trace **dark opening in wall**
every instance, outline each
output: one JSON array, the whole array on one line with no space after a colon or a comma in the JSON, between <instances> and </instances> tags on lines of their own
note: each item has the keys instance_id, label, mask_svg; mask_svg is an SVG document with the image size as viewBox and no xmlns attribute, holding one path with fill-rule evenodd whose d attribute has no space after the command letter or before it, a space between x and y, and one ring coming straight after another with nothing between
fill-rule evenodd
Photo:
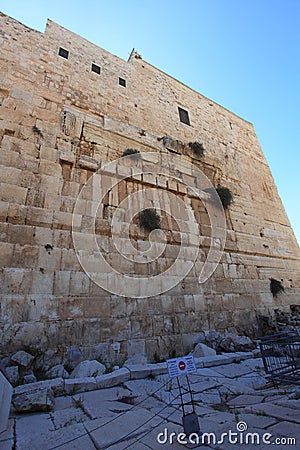
<instances>
[{"instance_id":1,"label":"dark opening in wall","mask_svg":"<svg viewBox=\"0 0 300 450\"><path fill-rule=\"evenodd\" d=\"M120 77L119 78L119 85L124 86L122 87L126 87L126 80Z\"/></svg>"},{"instance_id":2,"label":"dark opening in wall","mask_svg":"<svg viewBox=\"0 0 300 450\"><path fill-rule=\"evenodd\" d=\"M101 70L100 66L97 65L93 63L92 62L91 71L96 73L99 74L100 74Z\"/></svg>"},{"instance_id":3,"label":"dark opening in wall","mask_svg":"<svg viewBox=\"0 0 300 450\"><path fill-rule=\"evenodd\" d=\"M60 47L58 52L59 56L64 57L62 58L68 59L69 55L69 51L61 47Z\"/></svg>"},{"instance_id":4,"label":"dark opening in wall","mask_svg":"<svg viewBox=\"0 0 300 450\"><path fill-rule=\"evenodd\" d=\"M180 107L178 107L180 122L184 123L188 125L190 125L190 123L188 111L187 111Z\"/></svg>"}]
</instances>

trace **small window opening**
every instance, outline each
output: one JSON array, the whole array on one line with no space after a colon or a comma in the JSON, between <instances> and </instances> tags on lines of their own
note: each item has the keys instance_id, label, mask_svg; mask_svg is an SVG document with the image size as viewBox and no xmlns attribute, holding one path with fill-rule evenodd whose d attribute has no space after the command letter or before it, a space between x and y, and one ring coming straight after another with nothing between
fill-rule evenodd
<instances>
[{"instance_id":1,"label":"small window opening","mask_svg":"<svg viewBox=\"0 0 300 450\"><path fill-rule=\"evenodd\" d=\"M58 54L60 55L58 56L64 57L62 58L68 59L69 55L69 51L68 51L65 49L60 47L59 50Z\"/></svg>"},{"instance_id":2,"label":"small window opening","mask_svg":"<svg viewBox=\"0 0 300 450\"><path fill-rule=\"evenodd\" d=\"M185 110L179 107L178 107L180 122L184 123L188 125L190 125L190 123L188 111Z\"/></svg>"},{"instance_id":3,"label":"small window opening","mask_svg":"<svg viewBox=\"0 0 300 450\"><path fill-rule=\"evenodd\" d=\"M101 70L100 66L96 65L97 64L92 63L91 71L96 73L99 74L100 74Z\"/></svg>"},{"instance_id":4,"label":"small window opening","mask_svg":"<svg viewBox=\"0 0 300 450\"><path fill-rule=\"evenodd\" d=\"M119 85L124 86L122 87L126 87L126 80L120 77L119 78Z\"/></svg>"}]
</instances>

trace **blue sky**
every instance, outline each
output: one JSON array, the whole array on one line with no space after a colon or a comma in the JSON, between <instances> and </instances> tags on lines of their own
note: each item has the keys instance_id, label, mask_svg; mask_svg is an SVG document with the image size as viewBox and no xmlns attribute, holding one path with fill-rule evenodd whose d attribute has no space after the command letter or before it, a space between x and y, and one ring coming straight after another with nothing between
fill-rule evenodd
<instances>
[{"instance_id":1,"label":"blue sky","mask_svg":"<svg viewBox=\"0 0 300 450\"><path fill-rule=\"evenodd\" d=\"M142 55L145 60L254 124L257 135L269 164L283 202L295 233L300 243L299 173L300 164L300 0L142 0L111 0L59 1L43 2L36 0L0 0L0 10L33 28L44 31L46 19L49 18L122 58L127 59L133 47Z\"/></svg>"}]
</instances>

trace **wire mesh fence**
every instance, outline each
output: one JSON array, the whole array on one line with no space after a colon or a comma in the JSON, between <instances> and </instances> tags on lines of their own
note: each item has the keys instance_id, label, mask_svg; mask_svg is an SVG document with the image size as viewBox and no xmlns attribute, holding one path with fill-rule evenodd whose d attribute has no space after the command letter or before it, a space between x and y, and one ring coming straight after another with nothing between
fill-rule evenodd
<instances>
[{"instance_id":1,"label":"wire mesh fence","mask_svg":"<svg viewBox=\"0 0 300 450\"><path fill-rule=\"evenodd\" d=\"M263 337L260 339L260 348L264 366L266 373L270 379L276 383L282 382L300 385L300 334L296 331L288 331Z\"/></svg>"}]
</instances>

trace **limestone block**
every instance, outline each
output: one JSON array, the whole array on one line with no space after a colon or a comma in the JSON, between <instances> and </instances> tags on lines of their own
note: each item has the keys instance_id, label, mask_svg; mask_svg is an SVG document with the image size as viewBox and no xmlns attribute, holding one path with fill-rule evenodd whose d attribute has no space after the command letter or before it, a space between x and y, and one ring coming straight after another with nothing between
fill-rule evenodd
<instances>
[{"instance_id":1,"label":"limestone block","mask_svg":"<svg viewBox=\"0 0 300 450\"><path fill-rule=\"evenodd\" d=\"M111 388L111 387L120 385L121 384L129 380L130 378L130 372L126 367L122 367L124 368L118 369L109 374L101 375L96 377L96 381L97 389Z\"/></svg>"},{"instance_id":2,"label":"limestone block","mask_svg":"<svg viewBox=\"0 0 300 450\"><path fill-rule=\"evenodd\" d=\"M83 361L77 366L75 368L70 375L71 380L72 379L77 378L94 377L98 377L96 376L101 375L106 371L106 367L102 364L95 360L88 361L87 359L87 361Z\"/></svg>"},{"instance_id":3,"label":"limestone block","mask_svg":"<svg viewBox=\"0 0 300 450\"><path fill-rule=\"evenodd\" d=\"M64 380L61 378L55 378L57 379L50 380L40 381L26 385L21 385L14 388L14 395L16 396L24 394L29 394L32 392L34 393L39 391L44 392L45 392L50 389L52 390L55 395L61 395L64 391Z\"/></svg>"},{"instance_id":4,"label":"limestone block","mask_svg":"<svg viewBox=\"0 0 300 450\"><path fill-rule=\"evenodd\" d=\"M56 378L62 378L64 379L69 378L69 373L67 372L62 364L52 367L50 370L48 370L46 374L47 378L51 379Z\"/></svg>"},{"instance_id":5,"label":"limestone block","mask_svg":"<svg viewBox=\"0 0 300 450\"><path fill-rule=\"evenodd\" d=\"M78 272L72 271L70 275L70 289L69 291L71 295L79 295L88 294L89 292L89 286L90 280L86 273L82 272Z\"/></svg>"},{"instance_id":6,"label":"limestone block","mask_svg":"<svg viewBox=\"0 0 300 450\"><path fill-rule=\"evenodd\" d=\"M13 390L11 385L7 379L5 377L1 371L0 372L0 403L1 407L0 416L0 433L1 433L7 429L11 403L12 394Z\"/></svg>"},{"instance_id":7,"label":"limestone block","mask_svg":"<svg viewBox=\"0 0 300 450\"><path fill-rule=\"evenodd\" d=\"M48 176L59 177L60 177L61 171L61 169L57 162L48 160L41 160L39 167L39 174L43 174Z\"/></svg>"},{"instance_id":8,"label":"limestone block","mask_svg":"<svg viewBox=\"0 0 300 450\"><path fill-rule=\"evenodd\" d=\"M6 370L6 374L9 380L12 385L16 385L18 383L19 379L19 367L17 366L8 366L10 367L6 367L5 372Z\"/></svg>"},{"instance_id":9,"label":"limestone block","mask_svg":"<svg viewBox=\"0 0 300 450\"><path fill-rule=\"evenodd\" d=\"M41 226L48 226L52 223L53 217L53 212L50 210L46 210L43 208L39 208L31 206L30 205L27 212L26 223L30 225Z\"/></svg>"},{"instance_id":10,"label":"limestone block","mask_svg":"<svg viewBox=\"0 0 300 450\"><path fill-rule=\"evenodd\" d=\"M96 379L97 378L91 377L87 377L85 378L80 378L66 379L65 382L64 389L66 394L70 394L73 395L74 393L92 391L96 389L97 388Z\"/></svg>"},{"instance_id":11,"label":"limestone block","mask_svg":"<svg viewBox=\"0 0 300 450\"><path fill-rule=\"evenodd\" d=\"M45 388L39 388L18 394L19 393L14 393L12 399L12 403L14 407L17 412L38 412L36 411L47 412L52 411L54 407L54 394L51 388Z\"/></svg>"},{"instance_id":12,"label":"limestone block","mask_svg":"<svg viewBox=\"0 0 300 450\"><path fill-rule=\"evenodd\" d=\"M32 279L32 284L31 293L34 294L51 294L53 293L53 289L54 273L49 271L40 271L38 272L33 272Z\"/></svg>"},{"instance_id":13,"label":"limestone block","mask_svg":"<svg viewBox=\"0 0 300 450\"><path fill-rule=\"evenodd\" d=\"M38 259L37 263L38 267L49 270L59 270L60 266L61 258L61 250L57 248L52 248L51 250L47 251L45 247L48 244L43 245L45 246L41 246L38 251Z\"/></svg>"},{"instance_id":14,"label":"limestone block","mask_svg":"<svg viewBox=\"0 0 300 450\"><path fill-rule=\"evenodd\" d=\"M70 276L71 272L69 271L55 271L54 278L54 295L66 295L70 290Z\"/></svg>"},{"instance_id":15,"label":"limestone block","mask_svg":"<svg viewBox=\"0 0 300 450\"><path fill-rule=\"evenodd\" d=\"M23 102L31 104L33 100L33 93L22 89L16 88L18 87L13 87L10 94L12 98L23 101Z\"/></svg>"},{"instance_id":16,"label":"limestone block","mask_svg":"<svg viewBox=\"0 0 300 450\"><path fill-rule=\"evenodd\" d=\"M78 164L81 168L90 170L95 171L99 168L99 164L94 158L84 155L80 155L78 159Z\"/></svg>"},{"instance_id":17,"label":"limestone block","mask_svg":"<svg viewBox=\"0 0 300 450\"><path fill-rule=\"evenodd\" d=\"M27 194L27 190L25 187L21 187L10 184L5 183L1 183L0 186L0 198L1 200L6 202L13 203L25 204L25 202Z\"/></svg>"},{"instance_id":18,"label":"limestone block","mask_svg":"<svg viewBox=\"0 0 300 450\"><path fill-rule=\"evenodd\" d=\"M76 156L75 155L72 151L68 150L60 150L59 153L59 157L61 161L65 161L69 163L74 164L76 160Z\"/></svg>"},{"instance_id":19,"label":"limestone block","mask_svg":"<svg viewBox=\"0 0 300 450\"><path fill-rule=\"evenodd\" d=\"M41 174L41 178L40 189L45 192L49 194L57 194L59 193L61 188L62 182L61 178L56 176L51 176L43 174Z\"/></svg>"},{"instance_id":20,"label":"limestone block","mask_svg":"<svg viewBox=\"0 0 300 450\"><path fill-rule=\"evenodd\" d=\"M193 356L196 358L210 356L214 356L216 355L216 351L213 348L209 347L202 343L198 343L194 349L193 352Z\"/></svg>"},{"instance_id":21,"label":"limestone block","mask_svg":"<svg viewBox=\"0 0 300 450\"><path fill-rule=\"evenodd\" d=\"M21 350L14 354L11 358L12 361L16 363L20 366L27 369L28 368L29 368L32 363L35 357L26 352Z\"/></svg>"},{"instance_id":22,"label":"limestone block","mask_svg":"<svg viewBox=\"0 0 300 450\"><path fill-rule=\"evenodd\" d=\"M0 220L4 222L6 222L6 220L8 213L9 204L7 202L1 201L0 202Z\"/></svg>"},{"instance_id":23,"label":"limestone block","mask_svg":"<svg viewBox=\"0 0 300 450\"><path fill-rule=\"evenodd\" d=\"M26 384L34 383L37 382L37 379L33 373L29 374L24 375L23 379L23 383Z\"/></svg>"},{"instance_id":24,"label":"limestone block","mask_svg":"<svg viewBox=\"0 0 300 450\"><path fill-rule=\"evenodd\" d=\"M1 265L4 267L9 266L12 264L12 260L14 248L14 245L12 244L1 242L0 245L1 261Z\"/></svg>"}]
</instances>

